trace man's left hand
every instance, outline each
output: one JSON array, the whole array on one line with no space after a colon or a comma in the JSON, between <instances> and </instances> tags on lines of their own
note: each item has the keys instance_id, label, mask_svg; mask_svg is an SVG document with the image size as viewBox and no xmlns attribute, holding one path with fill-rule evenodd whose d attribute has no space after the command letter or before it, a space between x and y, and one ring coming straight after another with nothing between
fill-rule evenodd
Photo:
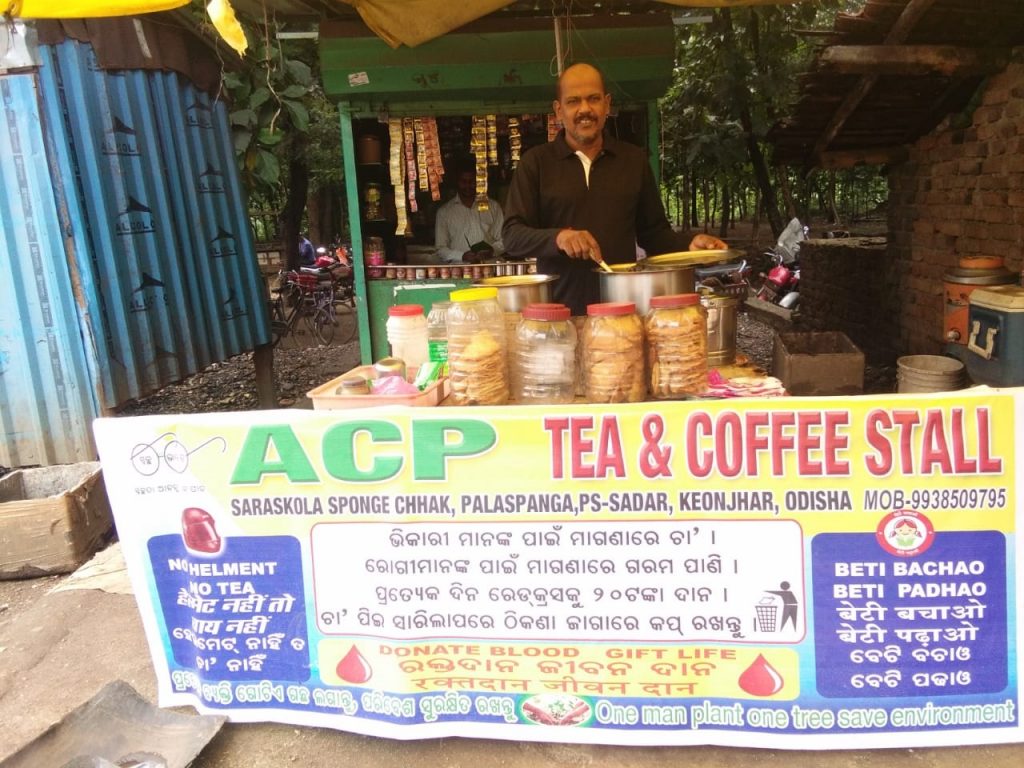
<instances>
[{"instance_id":1,"label":"man's left hand","mask_svg":"<svg viewBox=\"0 0 1024 768\"><path fill-rule=\"evenodd\" d=\"M702 233L694 236L689 245L689 250L693 251L700 250L724 250L728 249L728 245L721 239Z\"/></svg>"}]
</instances>

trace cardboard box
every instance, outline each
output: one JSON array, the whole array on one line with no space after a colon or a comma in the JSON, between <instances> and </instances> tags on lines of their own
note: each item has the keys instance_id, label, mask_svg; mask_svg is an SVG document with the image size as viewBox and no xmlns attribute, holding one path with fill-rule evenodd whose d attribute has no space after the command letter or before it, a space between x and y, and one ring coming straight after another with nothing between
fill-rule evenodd
<instances>
[{"instance_id":1,"label":"cardboard box","mask_svg":"<svg viewBox=\"0 0 1024 768\"><path fill-rule=\"evenodd\" d=\"M858 395L863 393L864 369L864 355L849 339L846 335L840 332L809 332L805 333L780 333L775 336L773 355L773 374L780 379L790 395Z\"/></svg>"},{"instance_id":2,"label":"cardboard box","mask_svg":"<svg viewBox=\"0 0 1024 768\"><path fill-rule=\"evenodd\" d=\"M113 520L99 462L78 463L14 471L0 478L0 579L25 578L72 571L92 556L111 535Z\"/></svg>"}]
</instances>

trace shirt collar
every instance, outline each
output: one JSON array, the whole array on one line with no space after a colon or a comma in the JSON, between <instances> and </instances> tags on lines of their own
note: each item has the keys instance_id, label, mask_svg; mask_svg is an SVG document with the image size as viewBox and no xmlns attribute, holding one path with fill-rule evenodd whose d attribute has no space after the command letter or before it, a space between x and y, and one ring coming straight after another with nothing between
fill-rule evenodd
<instances>
[{"instance_id":1,"label":"shirt collar","mask_svg":"<svg viewBox=\"0 0 1024 768\"><path fill-rule=\"evenodd\" d=\"M560 157L567 158L571 157L576 158L575 151L570 147L565 139L565 128L560 129L553 142L556 146ZM616 154L618 140L606 130L603 132L602 150L598 158L605 154Z\"/></svg>"}]
</instances>

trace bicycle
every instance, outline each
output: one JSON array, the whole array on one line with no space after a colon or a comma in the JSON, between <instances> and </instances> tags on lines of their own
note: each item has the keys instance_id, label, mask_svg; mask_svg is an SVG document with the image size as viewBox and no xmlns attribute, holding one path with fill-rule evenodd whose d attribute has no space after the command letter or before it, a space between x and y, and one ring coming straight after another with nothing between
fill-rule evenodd
<instances>
[{"instance_id":1,"label":"bicycle","mask_svg":"<svg viewBox=\"0 0 1024 768\"><path fill-rule=\"evenodd\" d=\"M326 346L332 343L336 328L336 315L334 309L334 281L321 281L318 275L292 271L282 271L279 275L279 283L270 303L272 346L277 346L284 338L289 337L298 345L297 336L302 332L297 330L298 322L302 320L306 331L320 345Z\"/></svg>"},{"instance_id":2,"label":"bicycle","mask_svg":"<svg viewBox=\"0 0 1024 768\"><path fill-rule=\"evenodd\" d=\"M334 284L334 295L331 309L332 315L337 331L336 337L339 344L344 344L350 341L356 334L358 330L358 323L353 274L351 267L346 268L335 271Z\"/></svg>"}]
</instances>

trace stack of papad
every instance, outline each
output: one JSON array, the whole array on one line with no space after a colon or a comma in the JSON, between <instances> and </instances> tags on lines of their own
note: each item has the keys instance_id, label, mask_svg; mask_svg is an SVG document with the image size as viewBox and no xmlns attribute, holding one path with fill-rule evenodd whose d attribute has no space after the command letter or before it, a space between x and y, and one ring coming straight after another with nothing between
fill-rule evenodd
<instances>
[{"instance_id":1,"label":"stack of papad","mask_svg":"<svg viewBox=\"0 0 1024 768\"><path fill-rule=\"evenodd\" d=\"M645 399L646 389L642 323L635 314L588 317L585 328L583 358L585 382L585 396L588 402L599 403L641 402Z\"/></svg>"},{"instance_id":2,"label":"stack of papad","mask_svg":"<svg viewBox=\"0 0 1024 768\"><path fill-rule=\"evenodd\" d=\"M451 397L456 405L500 405L508 402L509 390L506 369L505 352L500 342L487 329L474 332L466 346L454 350L449 346L449 371L451 387Z\"/></svg>"}]
</instances>

